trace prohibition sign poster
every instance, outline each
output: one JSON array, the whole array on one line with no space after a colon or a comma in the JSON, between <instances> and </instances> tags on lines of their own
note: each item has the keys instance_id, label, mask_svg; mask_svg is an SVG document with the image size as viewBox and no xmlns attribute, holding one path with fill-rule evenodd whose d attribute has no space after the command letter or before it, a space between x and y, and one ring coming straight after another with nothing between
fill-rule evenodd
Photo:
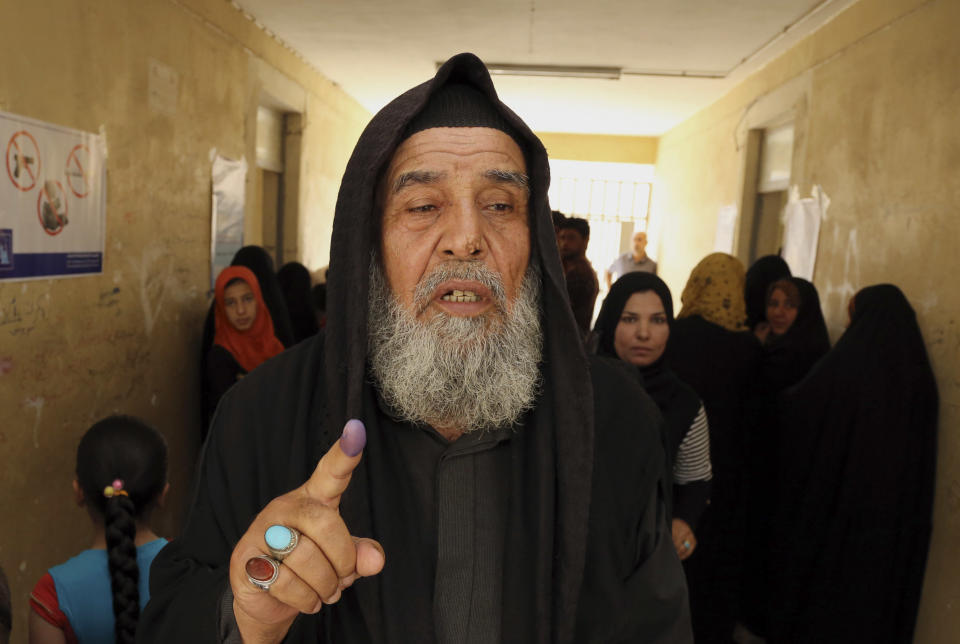
<instances>
[{"instance_id":1,"label":"prohibition sign poster","mask_svg":"<svg viewBox=\"0 0 960 644\"><path fill-rule=\"evenodd\" d=\"M73 276L102 272L105 232L106 173L104 142L100 136L0 111L0 148L5 154L4 167L0 172L0 281Z\"/></svg>"}]
</instances>

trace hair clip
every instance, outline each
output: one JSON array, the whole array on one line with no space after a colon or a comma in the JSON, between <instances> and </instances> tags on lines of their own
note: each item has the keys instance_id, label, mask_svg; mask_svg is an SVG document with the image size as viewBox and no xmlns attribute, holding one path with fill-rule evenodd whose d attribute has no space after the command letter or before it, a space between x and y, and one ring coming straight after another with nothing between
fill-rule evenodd
<instances>
[{"instance_id":1,"label":"hair clip","mask_svg":"<svg viewBox=\"0 0 960 644\"><path fill-rule=\"evenodd\" d=\"M111 485L105 487L103 493L105 497L110 498L114 496L121 495L129 497L129 495L127 491L123 489L123 481L120 479L115 479Z\"/></svg>"}]
</instances>

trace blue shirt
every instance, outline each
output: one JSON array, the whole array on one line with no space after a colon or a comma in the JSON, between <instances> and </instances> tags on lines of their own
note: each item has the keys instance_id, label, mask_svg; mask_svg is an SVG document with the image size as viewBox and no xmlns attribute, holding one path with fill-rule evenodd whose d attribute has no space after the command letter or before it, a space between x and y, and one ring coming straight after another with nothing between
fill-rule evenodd
<instances>
[{"instance_id":1,"label":"blue shirt","mask_svg":"<svg viewBox=\"0 0 960 644\"><path fill-rule=\"evenodd\" d=\"M55 584L59 608L65 614L79 641L85 644L111 644L115 643L114 626L113 599L108 564L107 551L102 549L87 549L62 564L50 568L49 572ZM138 583L141 612L149 599L149 568L154 558L167 543L167 539L159 538L137 548L137 563L140 571Z\"/></svg>"}]
</instances>

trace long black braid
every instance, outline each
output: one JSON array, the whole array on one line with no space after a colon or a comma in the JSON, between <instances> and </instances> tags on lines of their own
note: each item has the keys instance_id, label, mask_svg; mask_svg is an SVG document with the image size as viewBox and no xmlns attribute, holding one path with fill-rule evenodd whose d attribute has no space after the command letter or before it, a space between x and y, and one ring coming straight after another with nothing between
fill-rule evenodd
<instances>
[{"instance_id":1,"label":"long black braid","mask_svg":"<svg viewBox=\"0 0 960 644\"><path fill-rule=\"evenodd\" d=\"M166 484L167 452L165 440L156 430L141 420L127 416L112 416L95 423L81 439L77 454L77 479L89 506L104 518L109 572L111 578L116 644L133 644L140 611L139 578L135 540L138 519L155 505ZM114 487L114 481L121 482L122 493Z\"/></svg>"}]
</instances>

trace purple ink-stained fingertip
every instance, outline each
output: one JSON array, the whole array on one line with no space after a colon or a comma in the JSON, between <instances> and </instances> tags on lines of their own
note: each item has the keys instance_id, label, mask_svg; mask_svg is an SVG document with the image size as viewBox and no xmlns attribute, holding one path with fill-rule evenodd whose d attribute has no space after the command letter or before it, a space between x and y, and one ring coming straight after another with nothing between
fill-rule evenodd
<instances>
[{"instance_id":1,"label":"purple ink-stained fingertip","mask_svg":"<svg viewBox=\"0 0 960 644\"><path fill-rule=\"evenodd\" d=\"M340 441L341 448L345 454L352 457L357 455L364 449L366 442L366 432L364 424L360 420L354 419L350 419L345 425Z\"/></svg>"}]
</instances>

